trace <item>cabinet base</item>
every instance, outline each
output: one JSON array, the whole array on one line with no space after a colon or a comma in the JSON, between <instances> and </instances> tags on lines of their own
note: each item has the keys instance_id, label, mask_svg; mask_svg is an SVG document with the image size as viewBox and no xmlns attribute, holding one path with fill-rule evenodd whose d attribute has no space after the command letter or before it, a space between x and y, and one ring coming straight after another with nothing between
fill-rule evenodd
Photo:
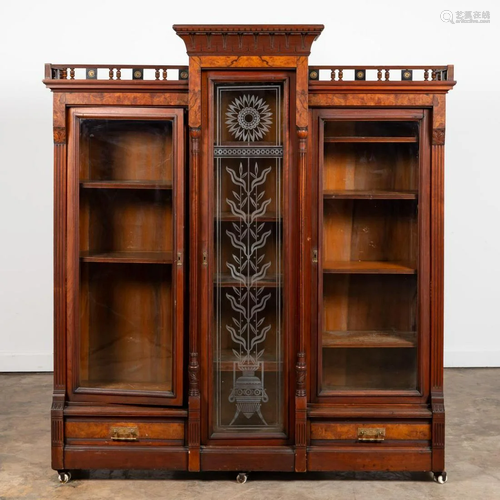
<instances>
[{"instance_id":1,"label":"cabinet base","mask_svg":"<svg viewBox=\"0 0 500 500\"><path fill-rule=\"evenodd\" d=\"M279 471L290 472L294 471L295 459L295 453L293 447L267 447L263 448L253 447L242 448L224 447L207 447L201 449L201 471Z\"/></svg>"},{"instance_id":2,"label":"cabinet base","mask_svg":"<svg viewBox=\"0 0 500 500\"><path fill-rule=\"evenodd\" d=\"M392 449L388 448L380 449L328 449L324 447L316 447L308 449L307 455L308 465L308 471L393 471L397 472L408 471L414 472L421 471L432 471L432 455L430 449L408 449L396 448Z\"/></svg>"},{"instance_id":3,"label":"cabinet base","mask_svg":"<svg viewBox=\"0 0 500 500\"><path fill-rule=\"evenodd\" d=\"M130 447L122 446L118 447L76 446L66 446L64 452L64 463L65 469L160 469L176 471L186 471L188 468L188 452L186 448L170 447L140 447L136 446Z\"/></svg>"}]
</instances>

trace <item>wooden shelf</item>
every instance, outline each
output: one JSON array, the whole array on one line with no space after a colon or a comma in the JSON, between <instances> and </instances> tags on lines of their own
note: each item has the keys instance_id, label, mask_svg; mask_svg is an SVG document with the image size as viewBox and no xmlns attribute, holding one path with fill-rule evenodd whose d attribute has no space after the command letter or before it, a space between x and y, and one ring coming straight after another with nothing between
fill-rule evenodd
<instances>
[{"instance_id":1,"label":"wooden shelf","mask_svg":"<svg viewBox=\"0 0 500 500\"><path fill-rule=\"evenodd\" d=\"M278 223L282 221L282 216L277 214L276 212L270 212L262 216L257 218L256 221L261 222L271 222ZM216 221L223 221L223 222L227 221L236 222L240 220L240 217L235 215L230 212L222 212L219 217L216 216L214 217Z\"/></svg>"},{"instance_id":2,"label":"wooden shelf","mask_svg":"<svg viewBox=\"0 0 500 500\"><path fill-rule=\"evenodd\" d=\"M173 256L172 252L163 252L155 251L146 252L120 251L98 252L87 252L89 251L80 253L80 257L83 262L119 263L130 263L153 264L173 264Z\"/></svg>"},{"instance_id":3,"label":"wooden shelf","mask_svg":"<svg viewBox=\"0 0 500 500\"><path fill-rule=\"evenodd\" d=\"M416 274L416 269L409 264L411 263L401 262L377 261L327 261L323 263L323 273L342 274Z\"/></svg>"},{"instance_id":4,"label":"wooden shelf","mask_svg":"<svg viewBox=\"0 0 500 500\"><path fill-rule=\"evenodd\" d=\"M417 137L402 137L366 136L338 136L336 137L325 137L324 140L325 143L417 143Z\"/></svg>"},{"instance_id":5,"label":"wooden shelf","mask_svg":"<svg viewBox=\"0 0 500 500\"><path fill-rule=\"evenodd\" d=\"M325 190L323 193L323 199L360 199L401 200L413 200L417 199L417 191L415 190L396 191L390 190Z\"/></svg>"},{"instance_id":6,"label":"wooden shelf","mask_svg":"<svg viewBox=\"0 0 500 500\"><path fill-rule=\"evenodd\" d=\"M220 371L227 372L233 372L234 362L237 361L234 354L231 350L221 350L221 359L219 363L217 359L214 359L214 364ZM275 357L268 354L264 354L260 361L264 361L264 372L275 372L281 370L283 363L279 361L276 361ZM258 374L261 370L260 368L256 373Z\"/></svg>"},{"instance_id":7,"label":"wooden shelf","mask_svg":"<svg viewBox=\"0 0 500 500\"><path fill-rule=\"evenodd\" d=\"M80 187L87 189L152 189L171 190L173 186L171 181L158 181L136 180L84 180L80 182Z\"/></svg>"},{"instance_id":8,"label":"wooden shelf","mask_svg":"<svg viewBox=\"0 0 500 500\"><path fill-rule=\"evenodd\" d=\"M380 330L382 331L324 331L322 337L322 348L412 348L416 346L417 332L401 332Z\"/></svg>"},{"instance_id":9,"label":"wooden shelf","mask_svg":"<svg viewBox=\"0 0 500 500\"><path fill-rule=\"evenodd\" d=\"M245 285L237 281L228 273L223 273L225 274L214 275L214 286L227 287L241 287L245 286ZM260 287L276 288L282 286L282 280L280 275L268 275L266 279L257 282L251 286Z\"/></svg>"},{"instance_id":10,"label":"wooden shelf","mask_svg":"<svg viewBox=\"0 0 500 500\"><path fill-rule=\"evenodd\" d=\"M81 385L81 389L84 393L86 389L118 390L127 391L138 391L147 392L158 391L162 392L171 391L172 384L169 380L163 383L137 382L129 382L131 383L115 381L82 381Z\"/></svg>"}]
</instances>

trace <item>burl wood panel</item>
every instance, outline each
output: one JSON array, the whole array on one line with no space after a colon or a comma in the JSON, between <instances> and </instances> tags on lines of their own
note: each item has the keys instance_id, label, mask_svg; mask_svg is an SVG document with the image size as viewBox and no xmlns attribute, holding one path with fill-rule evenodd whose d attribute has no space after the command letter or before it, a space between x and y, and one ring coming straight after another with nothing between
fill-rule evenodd
<instances>
[{"instance_id":1,"label":"burl wood panel","mask_svg":"<svg viewBox=\"0 0 500 500\"><path fill-rule=\"evenodd\" d=\"M358 428L385 428L385 440L431 440L431 428L430 423L395 424L386 422L368 423L360 421L355 423L311 422L311 440L358 440Z\"/></svg>"},{"instance_id":2,"label":"burl wood panel","mask_svg":"<svg viewBox=\"0 0 500 500\"><path fill-rule=\"evenodd\" d=\"M100 440L95 445L101 444L104 440L107 444L120 442L111 440L112 432L112 428L117 427L119 428L130 427L137 429L137 441L131 442L126 442L127 445L140 445L145 442L158 441L170 441L171 445L179 444L183 445L185 425L183 422L145 422L129 421L106 419L108 420L99 419L77 420L67 419L65 423L65 436L68 441Z\"/></svg>"}]
</instances>

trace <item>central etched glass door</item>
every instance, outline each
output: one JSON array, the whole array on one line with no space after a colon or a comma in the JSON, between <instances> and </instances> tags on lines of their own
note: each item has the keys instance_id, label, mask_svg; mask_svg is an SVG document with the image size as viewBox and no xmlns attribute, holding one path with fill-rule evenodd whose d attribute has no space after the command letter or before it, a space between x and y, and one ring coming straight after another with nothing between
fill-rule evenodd
<instances>
[{"instance_id":1,"label":"central etched glass door","mask_svg":"<svg viewBox=\"0 0 500 500\"><path fill-rule=\"evenodd\" d=\"M214 100L214 217L214 332L212 336L213 370L213 433L249 432L257 434L284 431L283 332L283 281L282 244L283 238L282 193L283 143L283 84L222 84L215 84Z\"/></svg>"}]
</instances>

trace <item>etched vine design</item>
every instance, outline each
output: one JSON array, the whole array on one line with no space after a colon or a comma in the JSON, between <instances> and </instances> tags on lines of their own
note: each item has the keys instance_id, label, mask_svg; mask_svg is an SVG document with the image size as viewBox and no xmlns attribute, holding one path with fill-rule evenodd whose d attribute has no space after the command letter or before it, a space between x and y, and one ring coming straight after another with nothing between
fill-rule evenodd
<instances>
[{"instance_id":1,"label":"etched vine design","mask_svg":"<svg viewBox=\"0 0 500 500\"><path fill-rule=\"evenodd\" d=\"M265 215L271 199L265 199L265 191L262 187L272 169L268 167L260 171L257 162L253 168L245 169L241 162L238 171L225 167L232 182L238 189L232 191L233 199L225 199L232 213L239 220L232 224L232 229L225 231L237 253L232 254L233 262L226 263L232 278L242 286L233 286L226 296L238 317L232 316L232 325L225 325L233 341L239 348L231 350L237 360L233 366L233 388L229 397L230 402L236 402L236 411L231 426L242 412L248 420L257 413L262 422L267 425L261 411L261 405L269 400L264 385L264 367L262 359L265 351L261 346L265 341L272 325L265 325L265 317L259 317L272 295L257 283L265 279L272 262L265 262L265 253L259 252L266 244L272 231L266 229L266 222L259 222L259 218ZM243 374L236 378L236 369ZM261 368L260 379L255 373Z\"/></svg>"}]
</instances>

